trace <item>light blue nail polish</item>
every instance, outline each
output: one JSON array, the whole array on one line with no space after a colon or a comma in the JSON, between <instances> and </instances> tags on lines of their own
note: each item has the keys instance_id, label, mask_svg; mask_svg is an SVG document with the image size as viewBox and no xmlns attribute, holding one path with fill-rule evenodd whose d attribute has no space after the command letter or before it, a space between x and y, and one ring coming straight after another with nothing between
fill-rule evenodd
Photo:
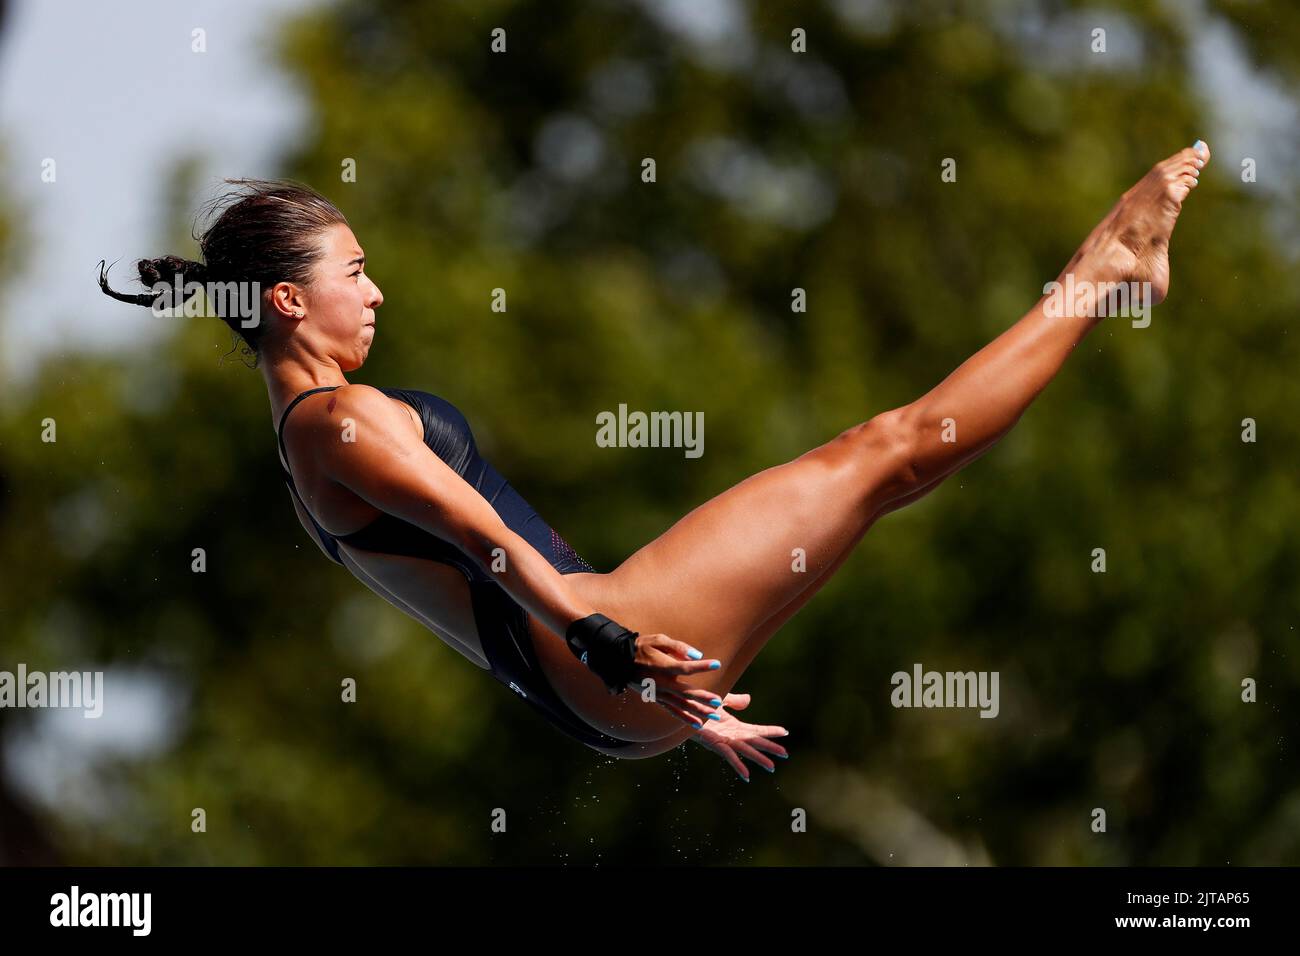
<instances>
[{"instance_id":1,"label":"light blue nail polish","mask_svg":"<svg viewBox=\"0 0 1300 956\"><path fill-rule=\"evenodd\" d=\"M1198 139L1193 145L1193 149L1199 152L1206 145L1202 140Z\"/></svg>"},{"instance_id":2,"label":"light blue nail polish","mask_svg":"<svg viewBox=\"0 0 1300 956\"><path fill-rule=\"evenodd\" d=\"M746 776L741 778L744 782L748 783L750 778Z\"/></svg>"},{"instance_id":3,"label":"light blue nail polish","mask_svg":"<svg viewBox=\"0 0 1300 956\"><path fill-rule=\"evenodd\" d=\"M693 660L697 660L702 658L702 652L693 648L688 651L688 657Z\"/></svg>"},{"instance_id":4,"label":"light blue nail polish","mask_svg":"<svg viewBox=\"0 0 1300 956\"><path fill-rule=\"evenodd\" d=\"M776 756L782 759L788 759L788 755L786 754L777 754Z\"/></svg>"},{"instance_id":5,"label":"light blue nail polish","mask_svg":"<svg viewBox=\"0 0 1300 956\"><path fill-rule=\"evenodd\" d=\"M719 669L721 666L720 662L716 661L711 663L709 668L710 670Z\"/></svg>"},{"instance_id":6,"label":"light blue nail polish","mask_svg":"<svg viewBox=\"0 0 1300 956\"><path fill-rule=\"evenodd\" d=\"M702 722L697 722L693 725L695 729L701 729L703 726Z\"/></svg>"},{"instance_id":7,"label":"light blue nail polish","mask_svg":"<svg viewBox=\"0 0 1300 956\"><path fill-rule=\"evenodd\" d=\"M716 714L709 714L707 719L711 719L721 721L721 716Z\"/></svg>"},{"instance_id":8,"label":"light blue nail polish","mask_svg":"<svg viewBox=\"0 0 1300 956\"><path fill-rule=\"evenodd\" d=\"M768 767L764 769L767 769L768 771L769 772L774 772L774 767Z\"/></svg>"},{"instance_id":9,"label":"light blue nail polish","mask_svg":"<svg viewBox=\"0 0 1300 956\"><path fill-rule=\"evenodd\" d=\"M722 702L719 698L714 698L710 700L710 705L716 707L721 706Z\"/></svg>"}]
</instances>

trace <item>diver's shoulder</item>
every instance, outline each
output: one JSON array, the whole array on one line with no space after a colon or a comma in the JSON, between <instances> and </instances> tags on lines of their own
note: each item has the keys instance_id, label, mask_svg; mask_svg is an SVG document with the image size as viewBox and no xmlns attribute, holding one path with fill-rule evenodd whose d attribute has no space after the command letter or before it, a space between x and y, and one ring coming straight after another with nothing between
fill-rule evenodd
<instances>
[{"instance_id":1,"label":"diver's shoulder","mask_svg":"<svg viewBox=\"0 0 1300 956\"><path fill-rule=\"evenodd\" d=\"M360 383L349 383L324 393L305 409L298 423L298 430L309 433L351 424L381 425L390 424L405 430L408 416L402 412L401 407L380 388Z\"/></svg>"}]
</instances>

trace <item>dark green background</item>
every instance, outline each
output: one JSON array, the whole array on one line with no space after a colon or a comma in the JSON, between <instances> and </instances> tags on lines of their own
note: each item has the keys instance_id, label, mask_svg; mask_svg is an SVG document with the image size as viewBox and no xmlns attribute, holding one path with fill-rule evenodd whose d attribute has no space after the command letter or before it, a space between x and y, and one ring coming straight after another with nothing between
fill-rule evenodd
<instances>
[{"instance_id":1,"label":"dark green background","mask_svg":"<svg viewBox=\"0 0 1300 956\"><path fill-rule=\"evenodd\" d=\"M289 864L584 862L723 863L1271 864L1300 862L1300 775L1295 760L1298 575L1296 257L1278 238L1294 227L1294 199L1239 180L1241 154L1217 150L1173 237L1173 289L1147 330L1103 322L1003 443L921 503L880 521L832 583L775 638L741 682L755 719L787 725L792 759L745 785L713 755L693 746L644 762L606 760L561 736L488 677L322 557L298 525L279 474L265 390L216 321L162 320L105 299L96 321L136 324L138 345L126 360L76 352L45 361L31 390L6 389L0 411L0 668L146 667L188 695L174 748L154 757L106 761L85 793L101 814L27 806L0 764L0 856L7 862ZM748 66L712 70L638 5L610 2L380 2L346 2L277 27L279 54L315 104L314 132L279 169L227 172L290 175L323 190L347 213L386 298L371 359L353 381L429 389L464 410L486 455L587 559L607 571L700 502L880 411L916 398L1027 310L1093 224L1153 162L1215 131L1190 81L1193 39L1159 3L1122 4L1143 42L1136 64L1087 58L1088 30L1118 19L1109 5L901 3L879 36L854 32L823 3L744 5L756 48ZM710 187L698 143L726 139L782 172L825 182L826 218L796 191L783 220ZM889 675L918 661L931 669L1000 671L1001 715L892 709ZM1291 4L1207 3L1241 32L1251 62L1293 91L1300 71L1300 11ZM703 411L706 451L596 448L594 416L618 407ZM580 115L605 138L592 174L571 181L540 163L535 143L546 121ZM194 166L175 170L173 229L149 249L103 250L109 259L170 252L193 257ZM639 64L651 82L645 109L627 116L606 111L594 71L615 59ZM1079 60L1072 66L1014 40L1007 23L1034 17ZM5 229L5 274L17 274L22 222L11 211ZM339 681L357 678L359 703L340 704ZM508 54L489 53L489 30L507 30ZM0 731L32 719L31 712L0 711ZM92 281L92 263L68 263L69 281ZM807 30L809 54L789 52L792 28ZM656 157L658 182L639 182L642 157ZM508 290L508 314L489 311L494 287ZM58 420L58 444L39 441L44 417ZM193 807L207 809L208 833L190 833ZM1107 809L1108 832L1090 832L1091 808ZM207 549L208 573L190 572L193 547ZM1107 549L1108 573L1090 573L1093 548ZM790 312L793 287L808 290L808 312ZM1242 678L1258 681L1258 703L1240 701ZM958 160L958 182L939 181L944 157ZM808 810L808 833L790 832L794 808ZM489 831L496 807L508 811L508 834ZM356 159L358 182L339 182L346 157ZM1240 440L1245 417L1258 421L1258 442Z\"/></svg>"}]
</instances>

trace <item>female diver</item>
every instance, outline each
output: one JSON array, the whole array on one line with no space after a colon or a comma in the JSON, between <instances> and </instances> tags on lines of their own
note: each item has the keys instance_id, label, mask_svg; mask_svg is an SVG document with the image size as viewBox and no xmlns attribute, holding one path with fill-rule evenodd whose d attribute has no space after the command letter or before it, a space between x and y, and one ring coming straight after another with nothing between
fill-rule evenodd
<instances>
[{"instance_id":1,"label":"female diver","mask_svg":"<svg viewBox=\"0 0 1300 956\"><path fill-rule=\"evenodd\" d=\"M446 400L422 391L347 383L344 375L362 367L373 343L382 292L366 271L366 256L340 210L306 186L282 181L228 180L240 189L213 204L225 207L200 239L202 263L171 256L138 262L148 294L112 291L101 268L100 287L115 299L153 307L167 295L158 283L256 283L261 309L256 325L224 312L222 316L256 354L268 391L285 479L300 522L326 555L516 693L562 731L602 753L631 759L658 755L691 738L721 756L747 781L745 758L770 771L785 752L782 727L744 723L733 713L749 706L749 696L731 690L770 637L826 583L877 519L927 494L1005 435L1107 310L1104 295L1064 312L1046 294L1027 314L921 398L860 423L797 458L753 475L692 511L609 573L598 573L572 550L478 452L465 417ZM1169 284L1168 245L1178 214L1211 153L1200 140L1152 167L1093 230L1057 279L1075 289L1146 288L1145 308L1164 299ZM798 547L807 557L807 571L792 570L791 554Z\"/></svg>"}]
</instances>

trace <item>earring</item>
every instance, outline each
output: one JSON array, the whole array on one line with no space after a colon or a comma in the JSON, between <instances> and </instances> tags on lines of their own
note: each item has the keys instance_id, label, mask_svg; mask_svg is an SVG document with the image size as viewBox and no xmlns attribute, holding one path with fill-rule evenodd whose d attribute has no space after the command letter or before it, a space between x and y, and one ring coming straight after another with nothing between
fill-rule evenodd
<instances>
[{"instance_id":1,"label":"earring","mask_svg":"<svg viewBox=\"0 0 1300 956\"><path fill-rule=\"evenodd\" d=\"M304 312L300 311L295 311L295 316L300 318L304 316Z\"/></svg>"}]
</instances>

